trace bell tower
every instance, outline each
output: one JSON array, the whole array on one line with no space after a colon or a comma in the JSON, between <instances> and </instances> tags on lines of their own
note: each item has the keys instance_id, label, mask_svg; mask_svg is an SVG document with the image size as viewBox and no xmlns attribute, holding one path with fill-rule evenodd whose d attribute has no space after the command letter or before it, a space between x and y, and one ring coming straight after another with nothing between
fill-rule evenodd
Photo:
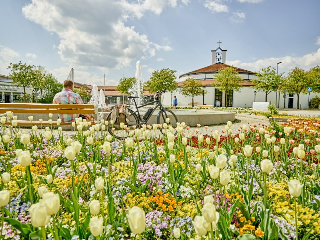
<instances>
[{"instance_id":1,"label":"bell tower","mask_svg":"<svg viewBox=\"0 0 320 240\"><path fill-rule=\"evenodd\" d=\"M226 51L228 50L222 50L222 47L221 49L220 44L222 43L219 39L219 42L217 42L219 45L217 49L215 50L211 50L212 54L212 64L218 64L225 63L226 61Z\"/></svg>"}]
</instances>

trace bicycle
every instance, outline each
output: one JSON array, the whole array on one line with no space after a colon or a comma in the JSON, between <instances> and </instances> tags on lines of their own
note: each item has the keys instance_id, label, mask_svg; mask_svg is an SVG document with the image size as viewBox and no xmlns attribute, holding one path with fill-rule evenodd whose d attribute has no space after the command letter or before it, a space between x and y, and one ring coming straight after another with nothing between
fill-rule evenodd
<instances>
[{"instance_id":1,"label":"bicycle","mask_svg":"<svg viewBox=\"0 0 320 240\"><path fill-rule=\"evenodd\" d=\"M151 101L144 104L138 106L136 100L139 97L131 96L127 97L132 100L136 109L134 110L129 107L124 109L118 105L112 108L106 119L109 123L108 132L113 135L119 139L122 139L126 137L126 130L124 130L124 125L130 128L134 126L140 128L143 124L147 125L154 112L159 108L159 111L157 115L157 124L163 125L165 122L174 128L177 126L178 119L176 115L170 110L164 107L161 102L161 94L164 92L157 92L156 96L154 101ZM140 108L156 103L153 108L149 108L143 116L141 117L139 110Z\"/></svg>"}]
</instances>

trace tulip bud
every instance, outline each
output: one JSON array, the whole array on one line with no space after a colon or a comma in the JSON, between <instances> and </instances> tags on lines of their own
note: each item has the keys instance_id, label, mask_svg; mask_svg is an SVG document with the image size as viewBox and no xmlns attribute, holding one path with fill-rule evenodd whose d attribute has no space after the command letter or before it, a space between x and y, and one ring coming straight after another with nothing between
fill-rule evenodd
<instances>
[{"instance_id":1,"label":"tulip bud","mask_svg":"<svg viewBox=\"0 0 320 240\"><path fill-rule=\"evenodd\" d=\"M8 118L11 118L13 114L11 111L7 111L6 114Z\"/></svg>"},{"instance_id":2,"label":"tulip bud","mask_svg":"<svg viewBox=\"0 0 320 240\"><path fill-rule=\"evenodd\" d=\"M294 155L296 156L297 155L299 150L298 147L294 147L293 150Z\"/></svg>"},{"instance_id":3,"label":"tulip bud","mask_svg":"<svg viewBox=\"0 0 320 240\"><path fill-rule=\"evenodd\" d=\"M52 124L52 119L49 119L48 122L51 126Z\"/></svg>"},{"instance_id":4,"label":"tulip bud","mask_svg":"<svg viewBox=\"0 0 320 240\"><path fill-rule=\"evenodd\" d=\"M38 193L40 197L41 199L43 195L44 194L48 192L48 191L46 187L44 186L42 186L38 188Z\"/></svg>"},{"instance_id":5,"label":"tulip bud","mask_svg":"<svg viewBox=\"0 0 320 240\"><path fill-rule=\"evenodd\" d=\"M51 131L47 131L44 133L44 137L48 140L50 140L52 138L52 134Z\"/></svg>"},{"instance_id":6,"label":"tulip bud","mask_svg":"<svg viewBox=\"0 0 320 240\"><path fill-rule=\"evenodd\" d=\"M264 159L266 160L262 160L261 163L261 168L262 172L268 173L267 174L271 172L273 168L273 163L268 159Z\"/></svg>"},{"instance_id":7,"label":"tulip bud","mask_svg":"<svg viewBox=\"0 0 320 240\"><path fill-rule=\"evenodd\" d=\"M216 165L219 169L223 169L226 165L227 161L227 157L223 154L220 154L216 159Z\"/></svg>"},{"instance_id":8,"label":"tulip bud","mask_svg":"<svg viewBox=\"0 0 320 240\"><path fill-rule=\"evenodd\" d=\"M238 143L239 142L239 138L237 137L234 139L235 143Z\"/></svg>"},{"instance_id":9,"label":"tulip bud","mask_svg":"<svg viewBox=\"0 0 320 240\"><path fill-rule=\"evenodd\" d=\"M82 146L82 144L80 142L76 141L74 142L72 142L71 146L74 148L75 154L78 153L80 153Z\"/></svg>"},{"instance_id":10,"label":"tulip bud","mask_svg":"<svg viewBox=\"0 0 320 240\"><path fill-rule=\"evenodd\" d=\"M12 120L12 126L15 127L17 126L17 120Z\"/></svg>"},{"instance_id":11,"label":"tulip bud","mask_svg":"<svg viewBox=\"0 0 320 240\"><path fill-rule=\"evenodd\" d=\"M133 138L126 138L125 141L125 143L128 148L132 148L134 143Z\"/></svg>"},{"instance_id":12,"label":"tulip bud","mask_svg":"<svg viewBox=\"0 0 320 240\"><path fill-rule=\"evenodd\" d=\"M145 213L142 209L136 206L134 206L134 207L130 209L127 216L130 228L132 232L136 234L140 234L145 231L146 226L146 222Z\"/></svg>"},{"instance_id":13,"label":"tulip bud","mask_svg":"<svg viewBox=\"0 0 320 240\"><path fill-rule=\"evenodd\" d=\"M256 152L259 153L261 152L261 147L256 147Z\"/></svg>"},{"instance_id":14,"label":"tulip bud","mask_svg":"<svg viewBox=\"0 0 320 240\"><path fill-rule=\"evenodd\" d=\"M188 141L186 137L183 137L182 140L182 144L186 146Z\"/></svg>"},{"instance_id":15,"label":"tulip bud","mask_svg":"<svg viewBox=\"0 0 320 240\"><path fill-rule=\"evenodd\" d=\"M284 145L286 143L285 138L281 138L280 140L280 144Z\"/></svg>"},{"instance_id":16,"label":"tulip bud","mask_svg":"<svg viewBox=\"0 0 320 240\"><path fill-rule=\"evenodd\" d=\"M32 131L35 132L37 131L37 126L32 126Z\"/></svg>"},{"instance_id":17,"label":"tulip bud","mask_svg":"<svg viewBox=\"0 0 320 240\"><path fill-rule=\"evenodd\" d=\"M262 155L265 159L266 158L268 157L268 150L263 150Z\"/></svg>"},{"instance_id":18,"label":"tulip bud","mask_svg":"<svg viewBox=\"0 0 320 240\"><path fill-rule=\"evenodd\" d=\"M305 151L303 150L298 150L298 155L297 153L298 158L303 159L305 158Z\"/></svg>"},{"instance_id":19,"label":"tulip bud","mask_svg":"<svg viewBox=\"0 0 320 240\"><path fill-rule=\"evenodd\" d=\"M234 167L236 164L237 160L237 156L235 155L231 155L228 162L231 167Z\"/></svg>"},{"instance_id":20,"label":"tulip bud","mask_svg":"<svg viewBox=\"0 0 320 240\"><path fill-rule=\"evenodd\" d=\"M90 208L90 212L92 215L96 215L99 214L100 210L100 202L98 200L94 200L90 202L89 207Z\"/></svg>"},{"instance_id":21,"label":"tulip bud","mask_svg":"<svg viewBox=\"0 0 320 240\"><path fill-rule=\"evenodd\" d=\"M288 183L289 191L291 196L294 197L299 197L301 194L302 189L303 185L301 185L299 180L293 179L295 180L290 180Z\"/></svg>"},{"instance_id":22,"label":"tulip bud","mask_svg":"<svg viewBox=\"0 0 320 240\"><path fill-rule=\"evenodd\" d=\"M210 145L211 140L208 136L206 139L207 146L208 145Z\"/></svg>"},{"instance_id":23,"label":"tulip bud","mask_svg":"<svg viewBox=\"0 0 320 240\"><path fill-rule=\"evenodd\" d=\"M58 120L57 118L57 126L60 126L61 122L61 121L60 117Z\"/></svg>"},{"instance_id":24,"label":"tulip bud","mask_svg":"<svg viewBox=\"0 0 320 240\"><path fill-rule=\"evenodd\" d=\"M103 189L104 187L104 179L101 177L100 177L96 179L95 182L95 187L97 191L98 189L98 191Z\"/></svg>"},{"instance_id":25,"label":"tulip bud","mask_svg":"<svg viewBox=\"0 0 320 240\"><path fill-rule=\"evenodd\" d=\"M207 222L203 216L196 216L194 219L193 223L195 231L196 234L201 237L202 236L206 235L207 234L207 230L204 225L206 224L204 223L208 223Z\"/></svg>"},{"instance_id":26,"label":"tulip bud","mask_svg":"<svg viewBox=\"0 0 320 240\"><path fill-rule=\"evenodd\" d=\"M168 133L167 138L168 138L168 142L174 142L175 137L172 133Z\"/></svg>"},{"instance_id":27,"label":"tulip bud","mask_svg":"<svg viewBox=\"0 0 320 240\"><path fill-rule=\"evenodd\" d=\"M0 192L0 207L2 207L6 206L9 202L10 198L10 192L7 190L3 190L1 191Z\"/></svg>"},{"instance_id":28,"label":"tulip bud","mask_svg":"<svg viewBox=\"0 0 320 240\"><path fill-rule=\"evenodd\" d=\"M51 184L53 182L53 178L51 174L47 175L46 179L48 184Z\"/></svg>"},{"instance_id":29,"label":"tulip bud","mask_svg":"<svg viewBox=\"0 0 320 240\"><path fill-rule=\"evenodd\" d=\"M44 119L39 119L39 123L42 124L43 120Z\"/></svg>"},{"instance_id":30,"label":"tulip bud","mask_svg":"<svg viewBox=\"0 0 320 240\"><path fill-rule=\"evenodd\" d=\"M245 139L245 134L244 133L240 133L239 136L240 139L243 140Z\"/></svg>"},{"instance_id":31,"label":"tulip bud","mask_svg":"<svg viewBox=\"0 0 320 240\"><path fill-rule=\"evenodd\" d=\"M276 146L275 144L274 148L274 152L279 152L280 150L279 146Z\"/></svg>"},{"instance_id":32,"label":"tulip bud","mask_svg":"<svg viewBox=\"0 0 320 240\"><path fill-rule=\"evenodd\" d=\"M201 143L203 142L203 135L199 134L201 135L198 135L198 142Z\"/></svg>"},{"instance_id":33,"label":"tulip bud","mask_svg":"<svg viewBox=\"0 0 320 240\"><path fill-rule=\"evenodd\" d=\"M174 146L174 143L173 142L169 142L168 145L168 149L172 151Z\"/></svg>"},{"instance_id":34,"label":"tulip bud","mask_svg":"<svg viewBox=\"0 0 320 240\"><path fill-rule=\"evenodd\" d=\"M49 113L49 117L50 119L54 116L53 115L52 113Z\"/></svg>"},{"instance_id":35,"label":"tulip bud","mask_svg":"<svg viewBox=\"0 0 320 240\"><path fill-rule=\"evenodd\" d=\"M246 157L250 157L252 155L253 147L252 147L249 145L245 145L244 149L243 147L244 154Z\"/></svg>"},{"instance_id":36,"label":"tulip bud","mask_svg":"<svg viewBox=\"0 0 320 240\"><path fill-rule=\"evenodd\" d=\"M201 164L197 164L196 166L196 170L197 172L201 172L202 171L202 167Z\"/></svg>"},{"instance_id":37,"label":"tulip bud","mask_svg":"<svg viewBox=\"0 0 320 240\"><path fill-rule=\"evenodd\" d=\"M61 132L62 132L62 127L58 127L58 131Z\"/></svg>"},{"instance_id":38,"label":"tulip bud","mask_svg":"<svg viewBox=\"0 0 320 240\"><path fill-rule=\"evenodd\" d=\"M319 155L320 151L320 145L315 145L315 150Z\"/></svg>"},{"instance_id":39,"label":"tulip bud","mask_svg":"<svg viewBox=\"0 0 320 240\"><path fill-rule=\"evenodd\" d=\"M170 156L170 163L174 163L175 161L175 156L176 155L172 154Z\"/></svg>"},{"instance_id":40,"label":"tulip bud","mask_svg":"<svg viewBox=\"0 0 320 240\"><path fill-rule=\"evenodd\" d=\"M86 141L87 141L88 144L92 145L94 141L92 137L87 137Z\"/></svg>"},{"instance_id":41,"label":"tulip bud","mask_svg":"<svg viewBox=\"0 0 320 240\"><path fill-rule=\"evenodd\" d=\"M111 151L111 146L110 142L106 142L108 141L104 142L103 146L103 150L107 153L110 153Z\"/></svg>"},{"instance_id":42,"label":"tulip bud","mask_svg":"<svg viewBox=\"0 0 320 240\"><path fill-rule=\"evenodd\" d=\"M30 116L28 117L29 121L33 121L33 116Z\"/></svg>"}]
</instances>

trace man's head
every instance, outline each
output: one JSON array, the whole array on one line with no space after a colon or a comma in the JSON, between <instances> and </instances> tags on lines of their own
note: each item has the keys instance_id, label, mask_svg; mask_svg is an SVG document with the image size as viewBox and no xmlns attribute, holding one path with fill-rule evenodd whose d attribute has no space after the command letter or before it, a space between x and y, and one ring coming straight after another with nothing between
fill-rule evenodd
<instances>
[{"instance_id":1,"label":"man's head","mask_svg":"<svg viewBox=\"0 0 320 240\"><path fill-rule=\"evenodd\" d=\"M173 97L176 98L176 96Z\"/></svg>"},{"instance_id":2,"label":"man's head","mask_svg":"<svg viewBox=\"0 0 320 240\"><path fill-rule=\"evenodd\" d=\"M69 89L73 90L73 81L69 80L65 80L64 83L64 87L65 89Z\"/></svg>"}]
</instances>

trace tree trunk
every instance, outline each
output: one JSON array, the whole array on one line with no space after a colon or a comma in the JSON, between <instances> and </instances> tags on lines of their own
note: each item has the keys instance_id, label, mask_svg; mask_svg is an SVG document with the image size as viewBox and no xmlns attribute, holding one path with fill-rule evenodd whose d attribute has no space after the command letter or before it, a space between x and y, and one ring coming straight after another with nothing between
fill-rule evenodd
<instances>
[{"instance_id":1,"label":"tree trunk","mask_svg":"<svg viewBox=\"0 0 320 240\"><path fill-rule=\"evenodd\" d=\"M192 94L192 107L194 107L194 96Z\"/></svg>"},{"instance_id":2,"label":"tree trunk","mask_svg":"<svg viewBox=\"0 0 320 240\"><path fill-rule=\"evenodd\" d=\"M24 101L26 104L26 91L25 86L23 86L24 90Z\"/></svg>"},{"instance_id":3,"label":"tree trunk","mask_svg":"<svg viewBox=\"0 0 320 240\"><path fill-rule=\"evenodd\" d=\"M297 92L297 109L299 109L299 94Z\"/></svg>"},{"instance_id":4,"label":"tree trunk","mask_svg":"<svg viewBox=\"0 0 320 240\"><path fill-rule=\"evenodd\" d=\"M268 92L266 90L265 95L265 102L267 102L267 100Z\"/></svg>"},{"instance_id":5,"label":"tree trunk","mask_svg":"<svg viewBox=\"0 0 320 240\"><path fill-rule=\"evenodd\" d=\"M227 107L227 91L225 91L225 107Z\"/></svg>"}]
</instances>

